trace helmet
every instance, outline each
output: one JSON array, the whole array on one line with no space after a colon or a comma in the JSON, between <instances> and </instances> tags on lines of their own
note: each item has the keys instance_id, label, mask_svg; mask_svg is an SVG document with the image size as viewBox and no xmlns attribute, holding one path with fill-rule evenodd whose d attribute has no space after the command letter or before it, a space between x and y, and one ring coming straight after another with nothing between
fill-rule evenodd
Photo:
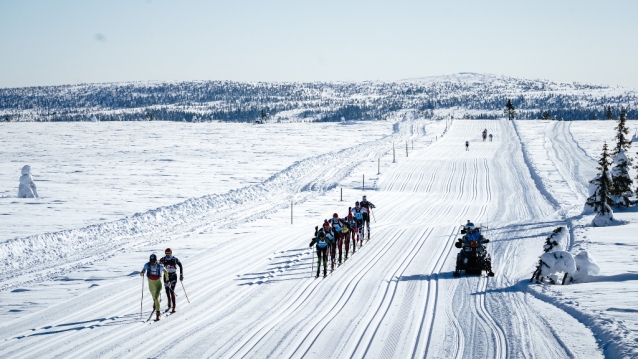
<instances>
[{"instance_id":1,"label":"helmet","mask_svg":"<svg viewBox=\"0 0 638 359\"><path fill-rule=\"evenodd\" d=\"M155 263L157 260L157 258L155 254L151 254L149 258L149 262L151 263Z\"/></svg>"},{"instance_id":2,"label":"helmet","mask_svg":"<svg viewBox=\"0 0 638 359\"><path fill-rule=\"evenodd\" d=\"M166 248L165 250L165 254L168 255L172 255L172 249L170 248Z\"/></svg>"},{"instance_id":3,"label":"helmet","mask_svg":"<svg viewBox=\"0 0 638 359\"><path fill-rule=\"evenodd\" d=\"M359 206L360 204L360 203L358 200L355 204L355 206Z\"/></svg>"},{"instance_id":4,"label":"helmet","mask_svg":"<svg viewBox=\"0 0 638 359\"><path fill-rule=\"evenodd\" d=\"M469 222L466 225L466 229L470 230L474 230L475 229L475 225L473 223Z\"/></svg>"},{"instance_id":5,"label":"helmet","mask_svg":"<svg viewBox=\"0 0 638 359\"><path fill-rule=\"evenodd\" d=\"M334 213L333 216L333 218L338 218L339 217L337 213Z\"/></svg>"}]
</instances>

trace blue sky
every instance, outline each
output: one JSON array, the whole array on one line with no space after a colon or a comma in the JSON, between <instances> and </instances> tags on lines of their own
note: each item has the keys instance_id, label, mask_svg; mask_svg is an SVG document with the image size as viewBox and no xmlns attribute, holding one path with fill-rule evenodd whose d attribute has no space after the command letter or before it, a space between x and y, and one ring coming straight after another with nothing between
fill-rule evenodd
<instances>
[{"instance_id":1,"label":"blue sky","mask_svg":"<svg viewBox=\"0 0 638 359\"><path fill-rule=\"evenodd\" d=\"M638 1L480 1L300 1L254 0L208 1L126 0L64 1L0 0L0 87L14 87L99 82L167 80L304 81L340 81L391 80L465 72L493 73L518 77L617 85L638 88L638 23L635 19L638 9Z\"/></svg>"}]
</instances>

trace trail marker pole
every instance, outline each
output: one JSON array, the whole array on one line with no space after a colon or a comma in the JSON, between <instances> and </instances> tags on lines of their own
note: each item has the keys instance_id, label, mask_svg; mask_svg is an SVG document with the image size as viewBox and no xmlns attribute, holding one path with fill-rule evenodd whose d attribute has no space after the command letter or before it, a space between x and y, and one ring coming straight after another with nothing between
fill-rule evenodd
<instances>
[{"instance_id":1,"label":"trail marker pole","mask_svg":"<svg viewBox=\"0 0 638 359\"><path fill-rule=\"evenodd\" d=\"M395 160L395 146L393 141L393 163L397 162Z\"/></svg>"},{"instance_id":2,"label":"trail marker pole","mask_svg":"<svg viewBox=\"0 0 638 359\"><path fill-rule=\"evenodd\" d=\"M341 192L340 201L343 201L343 188L341 188Z\"/></svg>"},{"instance_id":3,"label":"trail marker pole","mask_svg":"<svg viewBox=\"0 0 638 359\"><path fill-rule=\"evenodd\" d=\"M380 158L378 158L378 176L380 173Z\"/></svg>"},{"instance_id":4,"label":"trail marker pole","mask_svg":"<svg viewBox=\"0 0 638 359\"><path fill-rule=\"evenodd\" d=\"M363 174L362 190L365 191L365 174Z\"/></svg>"},{"instance_id":5,"label":"trail marker pole","mask_svg":"<svg viewBox=\"0 0 638 359\"><path fill-rule=\"evenodd\" d=\"M406 139L406 157L408 157L408 142Z\"/></svg>"},{"instance_id":6,"label":"trail marker pole","mask_svg":"<svg viewBox=\"0 0 638 359\"><path fill-rule=\"evenodd\" d=\"M293 201L291 198L291 224L293 224Z\"/></svg>"}]
</instances>

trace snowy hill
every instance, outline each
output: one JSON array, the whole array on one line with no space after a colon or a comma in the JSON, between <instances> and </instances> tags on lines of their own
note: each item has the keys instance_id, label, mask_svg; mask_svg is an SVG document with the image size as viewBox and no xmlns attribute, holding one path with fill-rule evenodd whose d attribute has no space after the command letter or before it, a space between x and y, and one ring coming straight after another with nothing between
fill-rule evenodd
<instances>
[{"instance_id":1,"label":"snowy hill","mask_svg":"<svg viewBox=\"0 0 638 359\"><path fill-rule=\"evenodd\" d=\"M402 121L290 124L140 124L102 123L58 124L7 123L0 140L11 145L13 162L3 165L0 177L2 189L0 227L11 227L15 234L27 222L29 234L6 236L0 244L0 258L6 269L0 276L1 357L373 357L482 358L531 357L556 358L626 358L638 356L638 280L633 234L638 228L635 210L616 212L620 225L606 228L591 228L591 216L581 213L587 182L593 175L601 140L612 140L614 121L579 122L483 120L432 121L403 115ZM336 212L342 216L365 193L375 206L370 238L326 278L315 279L316 257L308 246L315 227ZM560 244L568 251L589 250L600 268L600 274L585 282L563 285L531 284L529 280L547 237L558 225L568 229ZM177 284L177 312L156 322L145 322L151 310L148 287L139 274L150 253L160 254L169 246L185 266L184 288ZM484 226L496 276L453 276L460 225L469 219ZM17 176L24 161L32 162L32 171L41 199L16 199ZM479 138L484 128L495 137L492 142ZM34 135L53 139L29 142ZM66 229L50 230L53 221ZM111 206L120 214L108 213Z\"/></svg>"},{"instance_id":2,"label":"snowy hill","mask_svg":"<svg viewBox=\"0 0 638 359\"><path fill-rule=\"evenodd\" d=\"M638 118L636 91L617 87L572 83L557 83L545 80L529 80L489 74L461 73L448 75L388 82L284 83L244 83L227 81L155 82L116 83L0 89L0 116L11 121L89 121L94 117L101 121L136 121L159 120L195 122L210 121L252 122L259 118L263 109L267 113L269 122L329 121L394 119L399 112L409 110L424 118L440 118L452 115L458 118L492 119L500 117L507 99L512 100L520 119L537 119L545 110L554 119L589 120L594 115L603 120L606 107L610 105L617 117L621 106L629 110L628 118Z\"/></svg>"}]
</instances>

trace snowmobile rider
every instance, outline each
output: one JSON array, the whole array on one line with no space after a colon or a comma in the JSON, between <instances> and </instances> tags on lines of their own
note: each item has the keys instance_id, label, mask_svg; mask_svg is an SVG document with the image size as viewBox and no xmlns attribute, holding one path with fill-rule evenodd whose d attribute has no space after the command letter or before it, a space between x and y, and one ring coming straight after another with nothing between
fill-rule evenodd
<instances>
[{"instance_id":1,"label":"snowmobile rider","mask_svg":"<svg viewBox=\"0 0 638 359\"><path fill-rule=\"evenodd\" d=\"M368 239L370 239L370 217L371 209L376 207L373 203L369 202L366 195L363 195L362 200L360 203L361 207L365 208L366 210L363 214L363 220L366 225L367 235Z\"/></svg>"},{"instance_id":2,"label":"snowmobile rider","mask_svg":"<svg viewBox=\"0 0 638 359\"><path fill-rule=\"evenodd\" d=\"M469 247L472 241L476 241L480 245L487 243L489 243L489 239L483 237L480 232L480 228L475 227L473 223L468 220L467 224L465 226L465 234L462 239L462 247Z\"/></svg>"},{"instance_id":3,"label":"snowmobile rider","mask_svg":"<svg viewBox=\"0 0 638 359\"><path fill-rule=\"evenodd\" d=\"M159 263L155 254L151 254L149 258L149 262L145 264L143 269L140 273L140 276L144 276L145 272L148 279L149 290L151 293L154 303L153 308L156 312L156 320L160 320L160 302L162 283L162 275L164 275L166 281L168 277L168 273L165 269L164 266Z\"/></svg>"},{"instance_id":4,"label":"snowmobile rider","mask_svg":"<svg viewBox=\"0 0 638 359\"><path fill-rule=\"evenodd\" d=\"M328 241L324 232L323 229L317 230L317 227L315 227L315 231L316 235L312 240L309 246L310 247L316 244L316 249L318 261L317 268L317 272L316 277L319 277L320 273L320 267L323 260L323 267L324 277L328 276L327 275L327 259L328 245Z\"/></svg>"},{"instance_id":5,"label":"snowmobile rider","mask_svg":"<svg viewBox=\"0 0 638 359\"><path fill-rule=\"evenodd\" d=\"M177 279L177 268L179 265L180 273L179 280L182 281L183 279L183 267L181 262L176 257L172 256L172 249L168 247L165 251L165 257L162 257L159 262L163 265L168 273L168 279L165 283L165 288L168 300L168 308L172 310L173 314L176 310L176 297L175 290Z\"/></svg>"}]
</instances>

